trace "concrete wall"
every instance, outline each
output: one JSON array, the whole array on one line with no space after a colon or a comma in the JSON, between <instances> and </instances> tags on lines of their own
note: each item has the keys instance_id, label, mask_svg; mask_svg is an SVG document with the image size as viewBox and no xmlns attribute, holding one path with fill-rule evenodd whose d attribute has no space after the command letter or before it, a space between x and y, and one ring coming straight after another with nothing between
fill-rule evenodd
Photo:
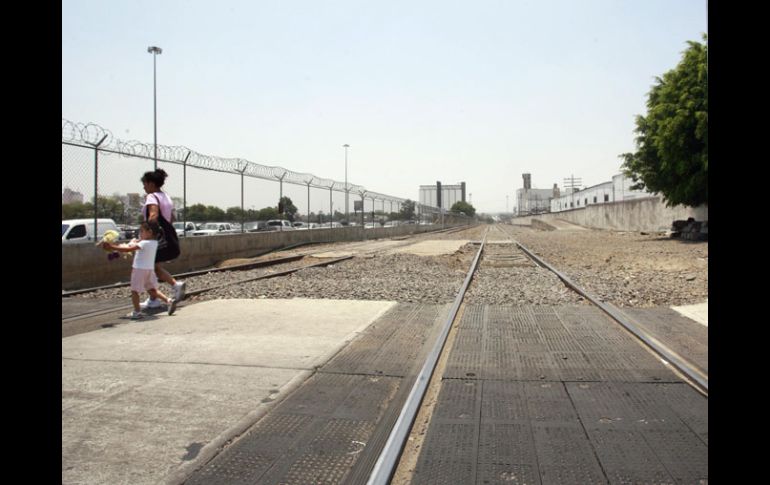
<instances>
[{"instance_id":1,"label":"concrete wall","mask_svg":"<svg viewBox=\"0 0 770 485\"><path fill-rule=\"evenodd\" d=\"M228 259L253 257L261 253L294 244L306 242L328 242L355 241L402 236L412 234L439 230L442 226L430 225L404 225L394 227L367 229L355 227L290 231L282 232L266 232L180 238L181 254L179 258L164 265L172 274L187 272L212 266L218 262ZM127 259L120 258L108 262L107 252L90 243L62 244L62 290L73 290L130 281L132 256ZM445 228L451 227L448 223Z\"/></svg>"},{"instance_id":2,"label":"concrete wall","mask_svg":"<svg viewBox=\"0 0 770 485\"><path fill-rule=\"evenodd\" d=\"M693 208L682 206L666 207L659 196L652 197L609 203L593 205L583 208L523 218L517 218L513 219L513 224L525 224L535 218L547 222L554 219L560 219L586 227L599 229L629 231L667 231L674 220L685 220L690 217L700 221L708 221L708 206Z\"/></svg>"}]
</instances>

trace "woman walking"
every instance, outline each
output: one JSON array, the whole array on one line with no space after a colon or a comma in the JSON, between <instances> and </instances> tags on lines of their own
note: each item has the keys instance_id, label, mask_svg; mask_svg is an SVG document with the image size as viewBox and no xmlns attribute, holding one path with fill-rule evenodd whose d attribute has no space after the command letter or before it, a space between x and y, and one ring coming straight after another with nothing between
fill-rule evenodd
<instances>
[{"instance_id":1,"label":"woman walking","mask_svg":"<svg viewBox=\"0 0 770 485\"><path fill-rule=\"evenodd\" d=\"M168 175L163 169L157 169L153 171L145 172L141 179L146 196L142 212L146 222L157 222L163 230L164 236L160 242L156 254L154 267L158 280L168 283L173 288L175 303L183 300L185 293L185 282L176 280L161 264L177 258L180 253L179 242L175 230L172 225L174 218L174 207L171 198L161 190ZM143 308L156 308L165 305L159 300L151 297L141 304Z\"/></svg>"}]
</instances>

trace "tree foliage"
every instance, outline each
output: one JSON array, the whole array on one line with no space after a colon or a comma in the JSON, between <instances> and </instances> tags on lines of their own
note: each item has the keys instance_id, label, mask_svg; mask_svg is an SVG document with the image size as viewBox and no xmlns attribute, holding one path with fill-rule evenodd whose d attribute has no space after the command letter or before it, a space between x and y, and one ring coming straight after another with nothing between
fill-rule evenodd
<instances>
[{"instance_id":1,"label":"tree foliage","mask_svg":"<svg viewBox=\"0 0 770 485\"><path fill-rule=\"evenodd\" d=\"M110 218L119 223L123 223L127 215L126 207L122 199L116 196L98 196L97 212L96 216L99 218ZM78 202L73 202L62 205L62 220L68 219L89 218L94 217L94 206L93 201L84 203Z\"/></svg>"},{"instance_id":2,"label":"tree foliage","mask_svg":"<svg viewBox=\"0 0 770 485\"><path fill-rule=\"evenodd\" d=\"M278 206L278 213L284 215L289 221L294 222L295 215L298 210L289 197L284 196L280 198Z\"/></svg>"},{"instance_id":3,"label":"tree foliage","mask_svg":"<svg viewBox=\"0 0 770 485\"><path fill-rule=\"evenodd\" d=\"M266 207L258 210L250 209L243 211L237 206L230 207L225 210L212 205L206 205L198 203L187 207L185 216L181 205L175 205L176 219L180 221L184 218L188 221L199 222L207 222L220 221L233 222L265 220L277 219L281 217L276 207ZM119 196L108 197L98 196L98 218L112 218L118 223L137 223L143 219L137 209L127 208ZM62 219L94 218L94 206L92 202L73 202L62 205ZM283 198L288 200L287 213L293 217L297 210L288 197Z\"/></svg>"},{"instance_id":4,"label":"tree foliage","mask_svg":"<svg viewBox=\"0 0 770 485\"><path fill-rule=\"evenodd\" d=\"M414 219L415 215L415 202L410 199L406 199L401 205L399 213L402 220L410 220Z\"/></svg>"},{"instance_id":5,"label":"tree foliage","mask_svg":"<svg viewBox=\"0 0 770 485\"><path fill-rule=\"evenodd\" d=\"M247 211L242 210L240 206L235 206L231 207L228 207L225 212L225 221L239 221L244 220L244 216L246 215Z\"/></svg>"},{"instance_id":6,"label":"tree foliage","mask_svg":"<svg viewBox=\"0 0 770 485\"><path fill-rule=\"evenodd\" d=\"M275 207L266 207L257 211L249 210L247 217L249 220L270 220L279 218L279 213Z\"/></svg>"},{"instance_id":7,"label":"tree foliage","mask_svg":"<svg viewBox=\"0 0 770 485\"><path fill-rule=\"evenodd\" d=\"M66 204L62 204L62 220L86 218L90 217L93 218L94 216L93 204L89 203L75 202L71 202Z\"/></svg>"},{"instance_id":8,"label":"tree foliage","mask_svg":"<svg viewBox=\"0 0 770 485\"><path fill-rule=\"evenodd\" d=\"M650 192L662 194L667 206L679 205L696 206L708 203L708 90L707 67L707 36L703 35L703 44L691 41L677 67L658 78L648 95L646 116L637 115L636 120L637 152L621 154L623 172L635 182L634 189L646 188Z\"/></svg>"},{"instance_id":9,"label":"tree foliage","mask_svg":"<svg viewBox=\"0 0 770 485\"><path fill-rule=\"evenodd\" d=\"M476 210L472 205L467 202L461 201L456 201L452 206L449 211L456 212L461 212L470 217L474 217Z\"/></svg>"}]
</instances>

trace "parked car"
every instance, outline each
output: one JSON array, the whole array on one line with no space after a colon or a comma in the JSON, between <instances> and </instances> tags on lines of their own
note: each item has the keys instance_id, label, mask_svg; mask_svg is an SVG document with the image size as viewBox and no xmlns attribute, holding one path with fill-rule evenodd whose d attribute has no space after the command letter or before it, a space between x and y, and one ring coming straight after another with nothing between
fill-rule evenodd
<instances>
[{"instance_id":1,"label":"parked car","mask_svg":"<svg viewBox=\"0 0 770 485\"><path fill-rule=\"evenodd\" d=\"M267 227L267 221L253 221L244 223L244 231L249 232L254 232L265 231Z\"/></svg>"},{"instance_id":2,"label":"parked car","mask_svg":"<svg viewBox=\"0 0 770 485\"><path fill-rule=\"evenodd\" d=\"M300 221L297 221L292 224L295 229L300 230L305 230L309 229L309 223L304 222Z\"/></svg>"},{"instance_id":3,"label":"parked car","mask_svg":"<svg viewBox=\"0 0 770 485\"><path fill-rule=\"evenodd\" d=\"M321 229L340 228L344 227L341 223L337 222L326 222L319 224L318 228Z\"/></svg>"},{"instance_id":4,"label":"parked car","mask_svg":"<svg viewBox=\"0 0 770 485\"><path fill-rule=\"evenodd\" d=\"M377 228L381 227L379 223L369 222L368 222L364 224L365 229L370 229Z\"/></svg>"},{"instance_id":5,"label":"parked car","mask_svg":"<svg viewBox=\"0 0 770 485\"><path fill-rule=\"evenodd\" d=\"M196 225L192 222L187 222L186 224L183 222L175 222L172 224L175 229L178 236L184 236L189 235L196 230Z\"/></svg>"},{"instance_id":6,"label":"parked car","mask_svg":"<svg viewBox=\"0 0 770 485\"><path fill-rule=\"evenodd\" d=\"M218 222L212 222L203 224L202 228L194 231L192 233L193 236L203 236L223 234L234 233L236 232L232 227L230 223Z\"/></svg>"},{"instance_id":7,"label":"parked car","mask_svg":"<svg viewBox=\"0 0 770 485\"><path fill-rule=\"evenodd\" d=\"M286 220L267 220L267 231L280 231L295 230L290 221Z\"/></svg>"},{"instance_id":8,"label":"parked car","mask_svg":"<svg viewBox=\"0 0 770 485\"><path fill-rule=\"evenodd\" d=\"M104 233L108 230L113 230L121 233L121 239L125 236L119 229L113 219L97 219L97 231L96 238L94 238L94 219L72 219L70 220L62 220L62 243L68 243L85 242L90 241L94 242L103 237Z\"/></svg>"},{"instance_id":9,"label":"parked car","mask_svg":"<svg viewBox=\"0 0 770 485\"><path fill-rule=\"evenodd\" d=\"M117 227L121 233L121 238L124 238L128 240L133 239L139 239L139 226L121 225Z\"/></svg>"}]
</instances>

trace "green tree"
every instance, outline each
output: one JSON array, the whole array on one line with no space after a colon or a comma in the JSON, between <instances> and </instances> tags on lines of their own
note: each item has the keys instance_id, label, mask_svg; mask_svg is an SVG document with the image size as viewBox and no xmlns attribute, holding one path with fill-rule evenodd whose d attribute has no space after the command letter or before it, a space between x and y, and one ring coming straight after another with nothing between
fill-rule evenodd
<instances>
[{"instance_id":1,"label":"green tree","mask_svg":"<svg viewBox=\"0 0 770 485\"><path fill-rule=\"evenodd\" d=\"M707 36L703 34L703 44L688 40L689 47L683 54L683 58L675 69L665 73L662 78L656 78L656 83L648 94L647 107L647 116L637 115L636 120L637 152L621 154L623 172L635 182L634 189L646 188L650 192L662 194L667 206L679 205L694 206L708 203L708 89L707 66Z\"/></svg>"},{"instance_id":2,"label":"green tree","mask_svg":"<svg viewBox=\"0 0 770 485\"><path fill-rule=\"evenodd\" d=\"M226 220L232 222L240 222L245 214L245 212L238 206L233 206L235 207L230 207L226 209L225 216Z\"/></svg>"},{"instance_id":3,"label":"green tree","mask_svg":"<svg viewBox=\"0 0 770 485\"><path fill-rule=\"evenodd\" d=\"M215 206L206 206L202 204L196 204L187 207L187 220L199 222L212 221L222 221L226 219L226 212L220 208Z\"/></svg>"},{"instance_id":4,"label":"green tree","mask_svg":"<svg viewBox=\"0 0 770 485\"><path fill-rule=\"evenodd\" d=\"M256 217L257 220L267 220L278 219L280 216L278 210L274 207L266 207L259 210Z\"/></svg>"},{"instance_id":5,"label":"green tree","mask_svg":"<svg viewBox=\"0 0 770 485\"><path fill-rule=\"evenodd\" d=\"M475 214L475 208L470 204L463 201L459 201L454 203L450 209L450 211L455 212L461 212L465 214L470 217L473 217Z\"/></svg>"},{"instance_id":6,"label":"green tree","mask_svg":"<svg viewBox=\"0 0 770 485\"><path fill-rule=\"evenodd\" d=\"M111 218L117 222L121 223L124 217L125 205L123 201L119 197L113 196L98 196L97 216L100 218ZM86 203L85 206L93 216L93 203Z\"/></svg>"},{"instance_id":7,"label":"green tree","mask_svg":"<svg viewBox=\"0 0 770 485\"><path fill-rule=\"evenodd\" d=\"M62 220L93 217L93 204L89 203L76 202L72 202L67 204L62 204Z\"/></svg>"},{"instance_id":8,"label":"green tree","mask_svg":"<svg viewBox=\"0 0 770 485\"><path fill-rule=\"evenodd\" d=\"M279 201L278 210L279 214L283 214L290 222L294 222L294 217L298 210L289 197L283 195Z\"/></svg>"},{"instance_id":9,"label":"green tree","mask_svg":"<svg viewBox=\"0 0 770 485\"><path fill-rule=\"evenodd\" d=\"M409 199L408 199L402 203L400 209L400 215L403 220L410 220L414 219L415 215L415 202Z\"/></svg>"},{"instance_id":10,"label":"green tree","mask_svg":"<svg viewBox=\"0 0 770 485\"><path fill-rule=\"evenodd\" d=\"M224 210L218 207L209 205L210 206L206 206L207 220L216 222L219 221L224 221L226 218L226 214Z\"/></svg>"},{"instance_id":11,"label":"green tree","mask_svg":"<svg viewBox=\"0 0 770 485\"><path fill-rule=\"evenodd\" d=\"M208 220L206 206L202 204L194 204L186 208L187 212L186 218L190 221L203 222Z\"/></svg>"}]
</instances>

